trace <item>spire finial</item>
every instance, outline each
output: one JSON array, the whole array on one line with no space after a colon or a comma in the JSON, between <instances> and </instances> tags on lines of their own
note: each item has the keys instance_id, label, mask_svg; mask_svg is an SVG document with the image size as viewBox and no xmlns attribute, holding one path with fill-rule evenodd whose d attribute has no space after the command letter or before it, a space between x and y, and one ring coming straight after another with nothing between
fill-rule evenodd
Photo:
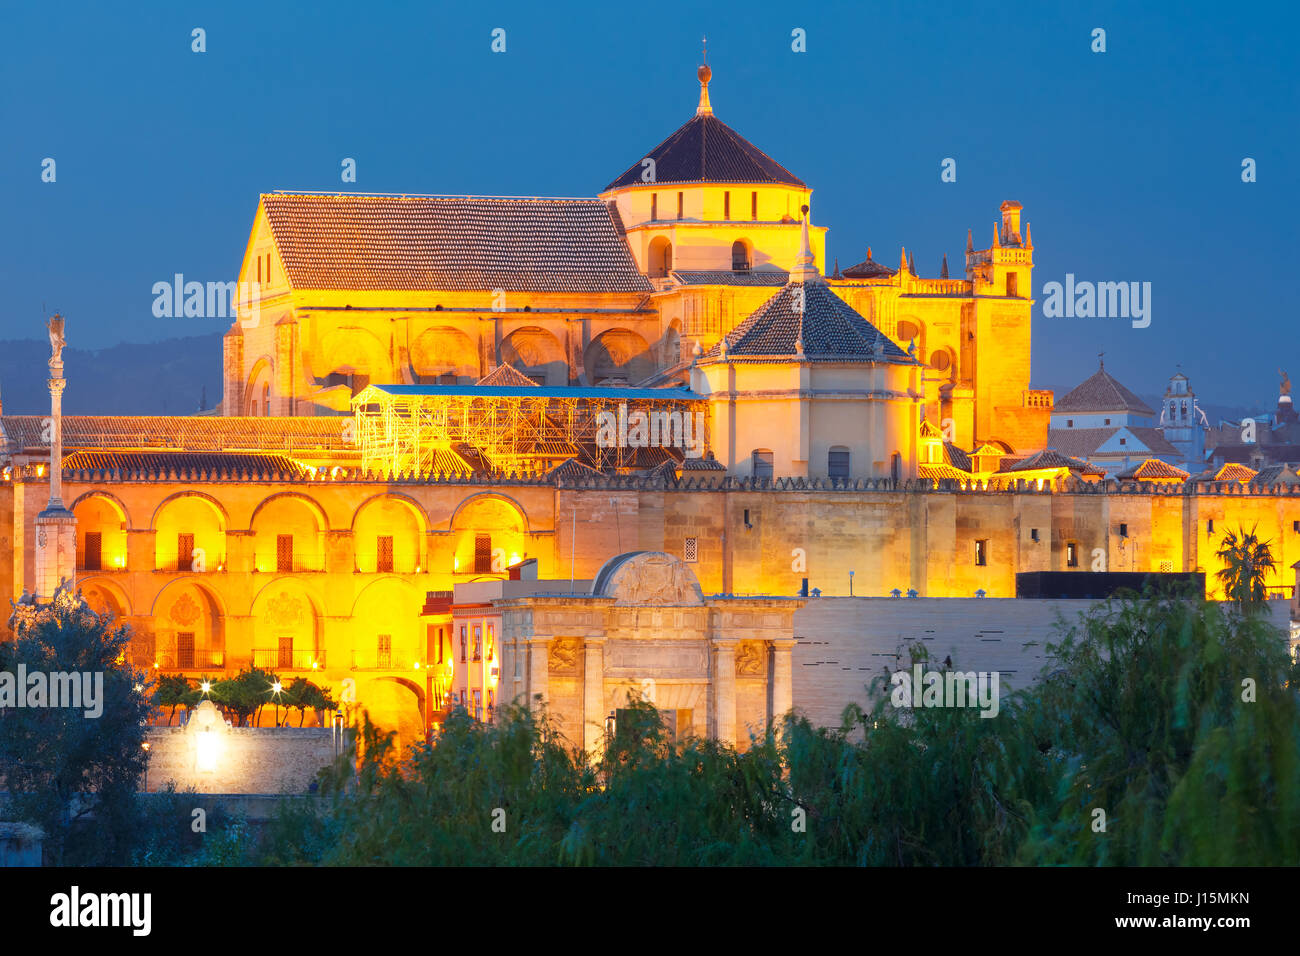
<instances>
[{"instance_id":1,"label":"spire finial","mask_svg":"<svg viewBox=\"0 0 1300 956\"><path fill-rule=\"evenodd\" d=\"M994 230L992 248L996 249L1000 248L999 229L998 225L995 223Z\"/></svg>"},{"instance_id":2,"label":"spire finial","mask_svg":"<svg viewBox=\"0 0 1300 956\"><path fill-rule=\"evenodd\" d=\"M968 254L973 253L973 234L972 230L968 228L968 237L967 248L966 250Z\"/></svg>"},{"instance_id":3,"label":"spire finial","mask_svg":"<svg viewBox=\"0 0 1300 956\"><path fill-rule=\"evenodd\" d=\"M1099 362L1099 369L1104 371L1104 352L1098 352Z\"/></svg>"},{"instance_id":4,"label":"spire finial","mask_svg":"<svg viewBox=\"0 0 1300 956\"><path fill-rule=\"evenodd\" d=\"M709 100L708 85L711 78L711 70L707 64L707 37L701 37L704 45L702 54L704 63L696 70L701 86L700 98L697 110L697 115L711 115L713 111Z\"/></svg>"},{"instance_id":5,"label":"spire finial","mask_svg":"<svg viewBox=\"0 0 1300 956\"><path fill-rule=\"evenodd\" d=\"M949 279L949 269L945 251L942 261L940 279Z\"/></svg>"},{"instance_id":6,"label":"spire finial","mask_svg":"<svg viewBox=\"0 0 1300 956\"><path fill-rule=\"evenodd\" d=\"M1025 245L1027 249L1032 250L1033 246L1030 224L1026 223L1025 238Z\"/></svg>"},{"instance_id":7,"label":"spire finial","mask_svg":"<svg viewBox=\"0 0 1300 956\"><path fill-rule=\"evenodd\" d=\"M803 216L801 228L801 242L799 254L794 267L790 272L789 283L815 282L823 280L815 265L815 259L811 251L809 232L809 208L806 204L801 209Z\"/></svg>"},{"instance_id":8,"label":"spire finial","mask_svg":"<svg viewBox=\"0 0 1300 956\"><path fill-rule=\"evenodd\" d=\"M907 255L905 247L901 247L900 270L902 272L908 271L908 266Z\"/></svg>"}]
</instances>

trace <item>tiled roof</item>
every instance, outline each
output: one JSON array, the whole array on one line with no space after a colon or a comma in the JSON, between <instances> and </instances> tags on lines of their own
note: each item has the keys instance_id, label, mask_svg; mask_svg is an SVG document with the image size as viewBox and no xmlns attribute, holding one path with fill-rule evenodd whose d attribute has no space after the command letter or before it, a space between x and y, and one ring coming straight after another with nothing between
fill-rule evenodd
<instances>
[{"instance_id":1,"label":"tiled roof","mask_svg":"<svg viewBox=\"0 0 1300 956\"><path fill-rule=\"evenodd\" d=\"M718 182L725 183L783 184L804 187L805 183L711 114L697 114L607 186L606 190L643 183L642 176L646 169L643 158L654 160L654 184Z\"/></svg>"},{"instance_id":2,"label":"tiled roof","mask_svg":"<svg viewBox=\"0 0 1300 956\"><path fill-rule=\"evenodd\" d=\"M1179 450L1169 442L1156 427L1117 426L1100 428L1064 429L1049 429L1047 445L1073 457L1088 457L1096 454L1123 455L1126 449L1116 449L1105 453L1097 451L1116 434L1126 429L1145 446L1145 450L1154 455L1180 456Z\"/></svg>"},{"instance_id":3,"label":"tiled roof","mask_svg":"<svg viewBox=\"0 0 1300 956\"><path fill-rule=\"evenodd\" d=\"M945 454L945 458L948 464L963 471L968 472L971 470L971 457L967 452L959 448L954 444L950 442L944 442Z\"/></svg>"},{"instance_id":4,"label":"tiled roof","mask_svg":"<svg viewBox=\"0 0 1300 956\"><path fill-rule=\"evenodd\" d=\"M1266 486L1277 484L1293 485L1300 484L1300 477L1290 468L1284 464L1274 464L1264 466L1249 483L1253 485Z\"/></svg>"},{"instance_id":5,"label":"tiled roof","mask_svg":"<svg viewBox=\"0 0 1300 956\"><path fill-rule=\"evenodd\" d=\"M1154 411L1132 392L1100 368L1096 373L1055 402L1053 412L1116 412L1127 411L1154 417Z\"/></svg>"},{"instance_id":6,"label":"tiled roof","mask_svg":"<svg viewBox=\"0 0 1300 956\"><path fill-rule=\"evenodd\" d=\"M111 452L79 451L63 456L63 468L74 470L122 470L156 472L192 472L215 471L276 473L296 475L306 470L306 466L284 455L270 454L212 452L205 453L160 451L140 452Z\"/></svg>"},{"instance_id":7,"label":"tiled roof","mask_svg":"<svg viewBox=\"0 0 1300 956\"><path fill-rule=\"evenodd\" d=\"M871 257L871 251L869 248L867 260L844 269L841 274L845 278L868 278L887 277L895 274L895 270L875 261Z\"/></svg>"},{"instance_id":8,"label":"tiled roof","mask_svg":"<svg viewBox=\"0 0 1300 956\"><path fill-rule=\"evenodd\" d=\"M1213 476L1212 480L1221 481L1235 481L1243 483L1248 483L1257 475L1257 471L1243 464L1237 463L1227 463Z\"/></svg>"},{"instance_id":9,"label":"tiled roof","mask_svg":"<svg viewBox=\"0 0 1300 956\"><path fill-rule=\"evenodd\" d=\"M686 457L677 467L682 471L726 471L726 467L710 453L707 457L695 458Z\"/></svg>"},{"instance_id":10,"label":"tiled roof","mask_svg":"<svg viewBox=\"0 0 1300 956\"><path fill-rule=\"evenodd\" d=\"M1053 468L1063 468L1089 475L1104 475L1105 471L1084 461L1065 455L1053 448L1049 448L1002 468L1002 472L1014 472Z\"/></svg>"},{"instance_id":11,"label":"tiled roof","mask_svg":"<svg viewBox=\"0 0 1300 956\"><path fill-rule=\"evenodd\" d=\"M566 461L554 468L547 474L547 478L553 480L558 478L570 481L591 477L600 477L602 473L596 469L574 458Z\"/></svg>"},{"instance_id":12,"label":"tiled roof","mask_svg":"<svg viewBox=\"0 0 1300 956\"><path fill-rule=\"evenodd\" d=\"M62 421L64 449L145 449L154 448L195 451L222 451L334 449L351 448L342 436L354 419L350 416L286 417L153 416L64 416ZM43 439L44 416L0 416L0 439L19 448L49 448Z\"/></svg>"},{"instance_id":13,"label":"tiled roof","mask_svg":"<svg viewBox=\"0 0 1300 956\"><path fill-rule=\"evenodd\" d=\"M973 477L967 470L960 469L948 464L940 464L922 463L918 466L918 476L925 479L942 480L947 479L968 481Z\"/></svg>"},{"instance_id":14,"label":"tiled roof","mask_svg":"<svg viewBox=\"0 0 1300 956\"><path fill-rule=\"evenodd\" d=\"M653 286L640 274L605 202L584 200L293 194L264 194L261 201L291 282L296 288L323 289L479 290L589 292L649 292Z\"/></svg>"},{"instance_id":15,"label":"tiled roof","mask_svg":"<svg viewBox=\"0 0 1300 956\"><path fill-rule=\"evenodd\" d=\"M727 356L797 356L800 342L804 359L834 359L851 358L864 361L911 362L910 356L879 331L821 281L788 284L724 338ZM701 361L721 359L721 342L715 344L701 357ZM798 309L802 291L802 310Z\"/></svg>"},{"instance_id":16,"label":"tiled roof","mask_svg":"<svg viewBox=\"0 0 1300 956\"><path fill-rule=\"evenodd\" d=\"M1144 481L1166 481L1183 482L1189 478L1189 473L1158 459L1149 458L1121 472L1116 477L1120 479L1128 479Z\"/></svg>"},{"instance_id":17,"label":"tiled roof","mask_svg":"<svg viewBox=\"0 0 1300 956\"><path fill-rule=\"evenodd\" d=\"M762 287L781 287L789 281L789 273L785 271L765 271L735 272L723 270L692 270L690 271L674 271L671 276L681 285L716 285Z\"/></svg>"},{"instance_id":18,"label":"tiled roof","mask_svg":"<svg viewBox=\"0 0 1300 956\"><path fill-rule=\"evenodd\" d=\"M502 364L477 381L475 387L539 387L537 383L509 364Z\"/></svg>"}]
</instances>

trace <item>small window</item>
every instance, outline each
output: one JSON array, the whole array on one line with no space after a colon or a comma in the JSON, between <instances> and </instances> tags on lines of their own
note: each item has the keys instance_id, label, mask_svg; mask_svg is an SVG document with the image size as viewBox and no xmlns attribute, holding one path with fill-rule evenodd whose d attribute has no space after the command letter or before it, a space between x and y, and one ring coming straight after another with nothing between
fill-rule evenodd
<instances>
[{"instance_id":1,"label":"small window","mask_svg":"<svg viewBox=\"0 0 1300 956\"><path fill-rule=\"evenodd\" d=\"M1109 418L1105 418L1104 421L1104 425L1109 426L1111 423L1111 419Z\"/></svg>"},{"instance_id":2,"label":"small window","mask_svg":"<svg viewBox=\"0 0 1300 956\"><path fill-rule=\"evenodd\" d=\"M688 537L684 539L683 556L683 561L687 563L693 563L697 562L697 537Z\"/></svg>"},{"instance_id":3,"label":"small window","mask_svg":"<svg viewBox=\"0 0 1300 956\"><path fill-rule=\"evenodd\" d=\"M758 195L757 191L753 191L751 197L751 220L758 221Z\"/></svg>"},{"instance_id":4,"label":"small window","mask_svg":"<svg viewBox=\"0 0 1300 956\"><path fill-rule=\"evenodd\" d=\"M1037 542L1040 540L1038 528L1030 528L1030 537L1032 541Z\"/></svg>"},{"instance_id":5,"label":"small window","mask_svg":"<svg viewBox=\"0 0 1300 956\"><path fill-rule=\"evenodd\" d=\"M191 632L179 632L177 636L177 666L182 669L193 669L195 665L195 634Z\"/></svg>"},{"instance_id":6,"label":"small window","mask_svg":"<svg viewBox=\"0 0 1300 956\"><path fill-rule=\"evenodd\" d=\"M658 219L657 208L657 194L653 193L651 195L651 209L650 218L653 222Z\"/></svg>"},{"instance_id":7,"label":"small window","mask_svg":"<svg viewBox=\"0 0 1300 956\"><path fill-rule=\"evenodd\" d=\"M1213 534L1215 529L1213 519L1209 519L1207 522L1207 533Z\"/></svg>"},{"instance_id":8,"label":"small window","mask_svg":"<svg viewBox=\"0 0 1300 956\"><path fill-rule=\"evenodd\" d=\"M729 221L731 217L730 212L730 192L728 191L724 193L724 220Z\"/></svg>"},{"instance_id":9,"label":"small window","mask_svg":"<svg viewBox=\"0 0 1300 956\"><path fill-rule=\"evenodd\" d=\"M1119 536L1123 538L1128 537L1128 527L1127 523L1120 523L1119 528Z\"/></svg>"},{"instance_id":10,"label":"small window","mask_svg":"<svg viewBox=\"0 0 1300 956\"><path fill-rule=\"evenodd\" d=\"M1122 445L1126 445L1126 438L1120 438L1119 440L1119 444Z\"/></svg>"},{"instance_id":11,"label":"small window","mask_svg":"<svg viewBox=\"0 0 1300 956\"><path fill-rule=\"evenodd\" d=\"M897 336L900 341L907 343L920 338L920 327L917 323L905 320L898 323L897 330Z\"/></svg>"},{"instance_id":12,"label":"small window","mask_svg":"<svg viewBox=\"0 0 1300 956\"><path fill-rule=\"evenodd\" d=\"M677 219L680 220L683 218L684 210L684 195L682 192L678 192L677 197Z\"/></svg>"},{"instance_id":13,"label":"small window","mask_svg":"<svg viewBox=\"0 0 1300 956\"><path fill-rule=\"evenodd\" d=\"M269 400L270 386L267 384L263 386L262 404L263 408L263 416L269 416L270 405Z\"/></svg>"},{"instance_id":14,"label":"small window","mask_svg":"<svg viewBox=\"0 0 1300 956\"><path fill-rule=\"evenodd\" d=\"M890 473L892 481L896 484L901 480L901 454L896 452L891 457Z\"/></svg>"},{"instance_id":15,"label":"small window","mask_svg":"<svg viewBox=\"0 0 1300 956\"><path fill-rule=\"evenodd\" d=\"M475 538L475 551L474 568L476 574L492 573L492 556L491 535L477 534Z\"/></svg>"},{"instance_id":16,"label":"small window","mask_svg":"<svg viewBox=\"0 0 1300 956\"><path fill-rule=\"evenodd\" d=\"M487 661L492 662L494 658L495 632L493 623L486 625L486 657Z\"/></svg>"},{"instance_id":17,"label":"small window","mask_svg":"<svg viewBox=\"0 0 1300 956\"><path fill-rule=\"evenodd\" d=\"M467 658L468 632L467 625L461 625L460 630L460 662L466 662Z\"/></svg>"},{"instance_id":18,"label":"small window","mask_svg":"<svg viewBox=\"0 0 1300 956\"><path fill-rule=\"evenodd\" d=\"M749 272L751 268L751 262L748 248L745 242L737 240L732 246L732 271L737 272Z\"/></svg>"},{"instance_id":19,"label":"small window","mask_svg":"<svg viewBox=\"0 0 1300 956\"><path fill-rule=\"evenodd\" d=\"M260 284L263 279L263 261L261 256L259 254L257 261L257 280Z\"/></svg>"},{"instance_id":20,"label":"small window","mask_svg":"<svg viewBox=\"0 0 1300 956\"><path fill-rule=\"evenodd\" d=\"M980 539L975 541L975 566L987 566L988 552L988 539Z\"/></svg>"},{"instance_id":21,"label":"small window","mask_svg":"<svg viewBox=\"0 0 1300 956\"><path fill-rule=\"evenodd\" d=\"M392 639L391 634L378 634L377 639L376 668L387 669L391 668L392 646Z\"/></svg>"},{"instance_id":22,"label":"small window","mask_svg":"<svg viewBox=\"0 0 1300 956\"><path fill-rule=\"evenodd\" d=\"M1018 274L1014 272L1009 272L1006 276L1006 294L1009 298L1018 296Z\"/></svg>"},{"instance_id":23,"label":"small window","mask_svg":"<svg viewBox=\"0 0 1300 956\"><path fill-rule=\"evenodd\" d=\"M444 664L444 651L442 641L442 628L430 624L426 626L426 647L432 664Z\"/></svg>"},{"instance_id":24,"label":"small window","mask_svg":"<svg viewBox=\"0 0 1300 956\"><path fill-rule=\"evenodd\" d=\"M1300 520L1296 521L1293 521L1293 532L1300 533Z\"/></svg>"},{"instance_id":25,"label":"small window","mask_svg":"<svg viewBox=\"0 0 1300 956\"><path fill-rule=\"evenodd\" d=\"M930 364L935 370L942 371L948 370L951 366L951 356L949 352L943 348L932 353Z\"/></svg>"},{"instance_id":26,"label":"small window","mask_svg":"<svg viewBox=\"0 0 1300 956\"><path fill-rule=\"evenodd\" d=\"M84 555L83 566L85 570L97 571L102 569L102 532L86 532L85 537Z\"/></svg>"},{"instance_id":27,"label":"small window","mask_svg":"<svg viewBox=\"0 0 1300 956\"><path fill-rule=\"evenodd\" d=\"M277 572L293 572L293 536L289 534L277 535Z\"/></svg>"},{"instance_id":28,"label":"small window","mask_svg":"<svg viewBox=\"0 0 1300 956\"><path fill-rule=\"evenodd\" d=\"M1066 561L1067 567L1074 568L1078 567L1078 548L1077 543L1069 542L1066 546Z\"/></svg>"},{"instance_id":29,"label":"small window","mask_svg":"<svg viewBox=\"0 0 1300 956\"><path fill-rule=\"evenodd\" d=\"M844 446L834 446L828 452L828 476L833 479L848 479L850 475L850 450Z\"/></svg>"},{"instance_id":30,"label":"small window","mask_svg":"<svg viewBox=\"0 0 1300 956\"><path fill-rule=\"evenodd\" d=\"M1169 560L1160 561L1159 568L1160 573L1173 573L1173 562Z\"/></svg>"},{"instance_id":31,"label":"small window","mask_svg":"<svg viewBox=\"0 0 1300 956\"><path fill-rule=\"evenodd\" d=\"M1067 428L1072 428L1074 423L1073 424L1073 420L1067 420L1066 424Z\"/></svg>"},{"instance_id":32,"label":"small window","mask_svg":"<svg viewBox=\"0 0 1300 956\"><path fill-rule=\"evenodd\" d=\"M392 573L394 569L394 562L393 535L377 536L377 552L376 571L382 573Z\"/></svg>"},{"instance_id":33,"label":"small window","mask_svg":"<svg viewBox=\"0 0 1300 956\"><path fill-rule=\"evenodd\" d=\"M192 571L195 549L195 536L191 533L178 533L177 571Z\"/></svg>"},{"instance_id":34,"label":"small window","mask_svg":"<svg viewBox=\"0 0 1300 956\"><path fill-rule=\"evenodd\" d=\"M774 474L774 465L773 452L765 449L756 449L753 453L753 477L757 479L772 478Z\"/></svg>"},{"instance_id":35,"label":"small window","mask_svg":"<svg viewBox=\"0 0 1300 956\"><path fill-rule=\"evenodd\" d=\"M477 662L482 660L483 644L483 630L482 625L474 625L474 642L473 661Z\"/></svg>"}]
</instances>

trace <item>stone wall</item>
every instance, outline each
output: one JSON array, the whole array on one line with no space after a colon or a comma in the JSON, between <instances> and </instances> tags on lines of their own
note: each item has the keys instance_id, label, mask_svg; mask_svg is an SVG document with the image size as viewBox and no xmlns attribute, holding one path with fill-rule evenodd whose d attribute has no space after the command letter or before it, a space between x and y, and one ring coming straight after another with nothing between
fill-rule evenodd
<instances>
[{"instance_id":1,"label":"stone wall","mask_svg":"<svg viewBox=\"0 0 1300 956\"><path fill-rule=\"evenodd\" d=\"M149 728L150 757L146 788L151 792L163 789L169 780L175 782L179 791L191 786L201 793L266 794L302 793L307 791L320 769L331 763L334 757L333 730L317 728L233 728L216 735L220 739L213 772L198 771L194 736L181 727Z\"/></svg>"},{"instance_id":2,"label":"stone wall","mask_svg":"<svg viewBox=\"0 0 1300 956\"><path fill-rule=\"evenodd\" d=\"M937 662L948 656L961 671L998 671L1002 694L1029 686L1053 660L1045 645L1060 641L1057 620L1074 623L1097 602L1086 600L1070 600L899 598L823 598L811 600L794 615L793 696L795 709L818 725L838 726L843 709L850 703L866 704L865 686L887 666L891 672L900 667L899 656L910 644L921 642ZM1289 606L1286 600L1270 601L1271 620L1284 632L1288 627Z\"/></svg>"}]
</instances>

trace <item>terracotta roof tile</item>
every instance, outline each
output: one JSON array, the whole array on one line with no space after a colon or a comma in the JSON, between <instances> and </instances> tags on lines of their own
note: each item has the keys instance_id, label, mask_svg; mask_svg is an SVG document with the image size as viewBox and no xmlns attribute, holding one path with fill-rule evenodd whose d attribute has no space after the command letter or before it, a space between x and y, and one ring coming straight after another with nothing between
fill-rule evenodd
<instances>
[{"instance_id":1,"label":"terracotta roof tile","mask_svg":"<svg viewBox=\"0 0 1300 956\"><path fill-rule=\"evenodd\" d=\"M802 357L810 359L850 359L899 363L912 362L911 357L867 321L822 281L788 284L724 338L727 356L797 356L796 343L802 343ZM721 341L710 348L700 360L721 360Z\"/></svg>"},{"instance_id":2,"label":"terracotta roof tile","mask_svg":"<svg viewBox=\"0 0 1300 956\"><path fill-rule=\"evenodd\" d=\"M1053 412L1133 412L1147 416L1154 416L1154 411L1132 392L1100 368L1096 373L1054 403Z\"/></svg>"},{"instance_id":3,"label":"terracotta roof tile","mask_svg":"<svg viewBox=\"0 0 1300 956\"><path fill-rule=\"evenodd\" d=\"M1120 479L1147 481L1162 481L1185 482L1189 477L1189 473L1158 459L1148 458L1140 463L1125 470L1115 476Z\"/></svg>"},{"instance_id":4,"label":"terracotta roof tile","mask_svg":"<svg viewBox=\"0 0 1300 956\"><path fill-rule=\"evenodd\" d=\"M784 184L802 187L806 184L735 131L711 114L697 114L607 186L605 190L641 184L644 171L643 158L654 160L654 184L711 182L728 183Z\"/></svg>"},{"instance_id":5,"label":"terracotta roof tile","mask_svg":"<svg viewBox=\"0 0 1300 956\"><path fill-rule=\"evenodd\" d=\"M260 199L291 283L297 288L324 289L479 290L589 292L650 292L653 288L637 268L606 204L599 200L521 199L461 197L419 197L274 193Z\"/></svg>"},{"instance_id":6,"label":"terracotta roof tile","mask_svg":"<svg viewBox=\"0 0 1300 956\"><path fill-rule=\"evenodd\" d=\"M509 364L502 364L480 379L475 383L476 387L538 387L537 383Z\"/></svg>"},{"instance_id":7,"label":"terracotta roof tile","mask_svg":"<svg viewBox=\"0 0 1300 956\"><path fill-rule=\"evenodd\" d=\"M715 285L761 287L783 287L789 280L789 273L785 271L776 271L762 270L746 272L735 272L723 270L691 270L687 271L674 271L671 276L682 285Z\"/></svg>"}]
</instances>

